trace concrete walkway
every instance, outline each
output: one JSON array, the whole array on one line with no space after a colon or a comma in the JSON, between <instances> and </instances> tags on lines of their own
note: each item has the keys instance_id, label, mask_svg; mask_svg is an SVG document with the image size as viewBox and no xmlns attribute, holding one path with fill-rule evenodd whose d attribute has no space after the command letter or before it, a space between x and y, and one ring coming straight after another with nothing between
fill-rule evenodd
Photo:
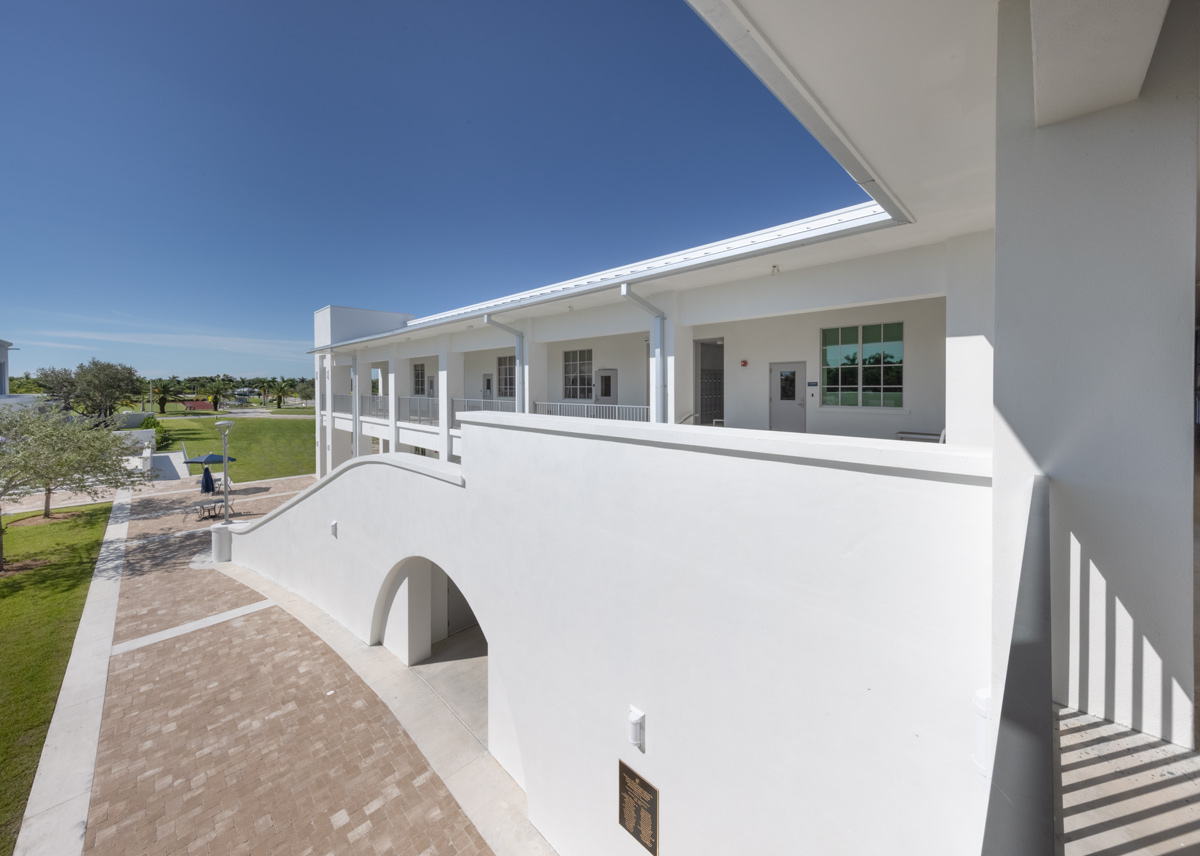
<instances>
[{"instance_id":1,"label":"concrete walkway","mask_svg":"<svg viewBox=\"0 0 1200 856\"><path fill-rule=\"evenodd\" d=\"M1064 856L1131 856L1135 854L1200 854L1200 754L1070 709L1055 708L1055 810L1057 851Z\"/></svg>"},{"instance_id":2,"label":"concrete walkway","mask_svg":"<svg viewBox=\"0 0 1200 856\"><path fill-rule=\"evenodd\" d=\"M381 648L365 646L312 605L235 565L216 569L208 559L208 522L198 523L187 514L194 492L160 489L117 501L18 842L19 856L71 856L82 853L270 854L393 853L403 856L553 856L553 852L525 818L524 794L494 761L465 718L478 730L479 699L461 695L477 656L428 666L424 680ZM260 489L238 499L238 520L259 516L310 484L311 477L237 486ZM430 684L461 697L456 715Z\"/></svg>"}]
</instances>

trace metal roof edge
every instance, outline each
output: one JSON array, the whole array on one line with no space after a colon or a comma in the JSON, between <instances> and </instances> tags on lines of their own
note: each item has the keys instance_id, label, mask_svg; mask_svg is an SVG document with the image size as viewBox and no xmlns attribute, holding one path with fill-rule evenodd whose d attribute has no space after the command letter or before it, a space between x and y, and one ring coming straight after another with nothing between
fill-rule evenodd
<instances>
[{"instance_id":1,"label":"metal roof edge","mask_svg":"<svg viewBox=\"0 0 1200 856\"><path fill-rule=\"evenodd\" d=\"M376 341L400 334L433 328L481 316L598 292L618 287L626 283L635 284L686 271L695 270L900 224L878 202L870 201L838 210L700 246L538 288L412 320L405 326L381 333L316 347L305 353L312 354Z\"/></svg>"}]
</instances>

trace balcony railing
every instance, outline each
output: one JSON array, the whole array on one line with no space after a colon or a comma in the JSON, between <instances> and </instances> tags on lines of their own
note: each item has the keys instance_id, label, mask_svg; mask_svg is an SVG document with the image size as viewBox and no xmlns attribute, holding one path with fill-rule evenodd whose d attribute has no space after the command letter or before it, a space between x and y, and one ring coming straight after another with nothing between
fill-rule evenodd
<instances>
[{"instance_id":1,"label":"balcony railing","mask_svg":"<svg viewBox=\"0 0 1200 856\"><path fill-rule=\"evenodd\" d=\"M332 394L332 412L339 414L344 414L349 415L353 413L353 395L349 394Z\"/></svg>"},{"instance_id":2,"label":"balcony railing","mask_svg":"<svg viewBox=\"0 0 1200 856\"><path fill-rule=\"evenodd\" d=\"M397 396L397 421L435 426L439 424L439 399L435 397L413 396Z\"/></svg>"},{"instance_id":3,"label":"balcony railing","mask_svg":"<svg viewBox=\"0 0 1200 856\"><path fill-rule=\"evenodd\" d=\"M588 402L536 402L534 406L536 414L643 422L649 422L649 405L626 405L596 404Z\"/></svg>"},{"instance_id":4,"label":"balcony railing","mask_svg":"<svg viewBox=\"0 0 1200 856\"><path fill-rule=\"evenodd\" d=\"M514 413L516 409L514 399L502 399L498 400L488 399L452 399L452 427L460 427L458 417L460 413L473 412L501 412Z\"/></svg>"},{"instance_id":5,"label":"balcony railing","mask_svg":"<svg viewBox=\"0 0 1200 856\"><path fill-rule=\"evenodd\" d=\"M375 395L362 395L360 398L360 416L363 417L389 419L389 400L387 396Z\"/></svg>"}]
</instances>

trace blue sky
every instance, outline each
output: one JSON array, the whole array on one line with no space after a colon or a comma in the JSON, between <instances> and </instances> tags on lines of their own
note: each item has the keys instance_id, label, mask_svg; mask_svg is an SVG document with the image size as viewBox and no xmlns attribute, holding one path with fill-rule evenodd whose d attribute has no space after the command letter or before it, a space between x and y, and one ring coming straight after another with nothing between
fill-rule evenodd
<instances>
[{"instance_id":1,"label":"blue sky","mask_svg":"<svg viewBox=\"0 0 1200 856\"><path fill-rule=\"evenodd\" d=\"M313 311L329 303L427 314L865 201L867 197L682 0L359 0L355 2L165 2L10 0L0 16L0 337L18 343L13 372L98 358L130 363L144 374L308 375Z\"/></svg>"}]
</instances>

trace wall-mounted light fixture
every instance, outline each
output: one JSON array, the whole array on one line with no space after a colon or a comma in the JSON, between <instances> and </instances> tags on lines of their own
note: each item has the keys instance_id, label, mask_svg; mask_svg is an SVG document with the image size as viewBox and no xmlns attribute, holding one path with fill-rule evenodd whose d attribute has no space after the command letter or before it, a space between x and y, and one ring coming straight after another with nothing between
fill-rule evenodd
<instances>
[{"instance_id":1,"label":"wall-mounted light fixture","mask_svg":"<svg viewBox=\"0 0 1200 856\"><path fill-rule=\"evenodd\" d=\"M337 521L332 521L330 524L330 532L332 537L336 538L338 533L338 525Z\"/></svg>"},{"instance_id":2,"label":"wall-mounted light fixture","mask_svg":"<svg viewBox=\"0 0 1200 856\"><path fill-rule=\"evenodd\" d=\"M645 713L631 705L629 709L629 737L630 743L636 746L640 751L645 752Z\"/></svg>"}]
</instances>

